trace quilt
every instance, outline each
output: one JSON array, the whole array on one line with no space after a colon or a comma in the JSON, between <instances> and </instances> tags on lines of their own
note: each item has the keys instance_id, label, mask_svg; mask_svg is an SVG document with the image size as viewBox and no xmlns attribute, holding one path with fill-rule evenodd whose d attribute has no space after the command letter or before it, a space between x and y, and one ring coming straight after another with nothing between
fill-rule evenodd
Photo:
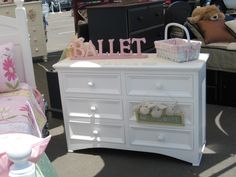
<instances>
[{"instance_id":1,"label":"quilt","mask_svg":"<svg viewBox=\"0 0 236 177\"><path fill-rule=\"evenodd\" d=\"M11 92L0 93L0 134L7 133L24 133L34 135L38 137L41 137L43 128L47 121L46 117L42 109L41 104L36 98L38 96L34 94L37 93L28 84L24 83L20 83L20 87L18 90Z\"/></svg>"}]
</instances>

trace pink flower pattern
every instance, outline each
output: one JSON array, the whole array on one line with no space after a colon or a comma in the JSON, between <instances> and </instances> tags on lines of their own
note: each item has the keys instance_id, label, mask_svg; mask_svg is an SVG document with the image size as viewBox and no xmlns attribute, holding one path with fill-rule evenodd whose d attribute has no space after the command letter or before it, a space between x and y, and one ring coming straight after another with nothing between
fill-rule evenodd
<instances>
[{"instance_id":1,"label":"pink flower pattern","mask_svg":"<svg viewBox=\"0 0 236 177\"><path fill-rule=\"evenodd\" d=\"M26 112L30 112L30 109L28 105L27 104L23 106L21 106L19 110L22 111Z\"/></svg>"},{"instance_id":2,"label":"pink flower pattern","mask_svg":"<svg viewBox=\"0 0 236 177\"><path fill-rule=\"evenodd\" d=\"M13 80L14 82L17 77L14 64L13 60L9 57L6 57L8 58L4 60L3 66L3 70L4 70L6 71L4 76L6 77L8 81L9 81Z\"/></svg>"},{"instance_id":3,"label":"pink flower pattern","mask_svg":"<svg viewBox=\"0 0 236 177\"><path fill-rule=\"evenodd\" d=\"M0 45L0 92L9 92L18 89L20 81L16 72L16 70L14 60L15 55L14 54L14 44L12 43L6 43L8 44Z\"/></svg>"}]
</instances>

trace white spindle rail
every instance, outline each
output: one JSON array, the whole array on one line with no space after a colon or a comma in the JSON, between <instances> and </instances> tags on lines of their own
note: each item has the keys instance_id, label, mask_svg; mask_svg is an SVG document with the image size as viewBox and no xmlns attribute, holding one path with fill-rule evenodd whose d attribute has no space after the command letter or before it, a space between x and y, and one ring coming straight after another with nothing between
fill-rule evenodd
<instances>
[{"instance_id":1,"label":"white spindle rail","mask_svg":"<svg viewBox=\"0 0 236 177\"><path fill-rule=\"evenodd\" d=\"M35 164L27 160L30 156L32 151L30 144L22 143L19 144L19 141L17 144L13 142L11 142L11 147L8 148L7 153L8 157L13 163L10 168L9 175L9 177L36 177Z\"/></svg>"},{"instance_id":2,"label":"white spindle rail","mask_svg":"<svg viewBox=\"0 0 236 177\"><path fill-rule=\"evenodd\" d=\"M31 150L32 152L31 146L28 144L20 144L22 145L16 144L14 146L14 142L12 142L11 148L8 149L7 152L9 158L13 163L13 164L10 169L9 176L10 177L36 177L35 168L35 164L28 161L29 156L31 155ZM24 7L23 6L24 0L13 0L16 5L15 13L17 26L18 26L20 44L22 45L21 47L25 49L23 50L22 51L22 56L24 59L24 66L28 66L29 65L33 66L32 56L30 44L30 36L29 36L27 20L26 11ZM36 86L34 75L33 67L28 67L25 75L27 83L31 85L31 86L35 88Z\"/></svg>"},{"instance_id":3,"label":"white spindle rail","mask_svg":"<svg viewBox=\"0 0 236 177\"><path fill-rule=\"evenodd\" d=\"M30 38L28 28L26 12L25 7L24 9L23 4L24 0L14 0L14 1L16 5L17 6L15 10L16 20L19 31L19 39L23 49L24 47L24 50L22 50L22 54L24 59L24 66L33 66L32 56L30 42ZM33 67L28 67L26 72L28 73L25 75L27 83L31 85L34 89L36 87L35 78L34 74Z\"/></svg>"}]
</instances>

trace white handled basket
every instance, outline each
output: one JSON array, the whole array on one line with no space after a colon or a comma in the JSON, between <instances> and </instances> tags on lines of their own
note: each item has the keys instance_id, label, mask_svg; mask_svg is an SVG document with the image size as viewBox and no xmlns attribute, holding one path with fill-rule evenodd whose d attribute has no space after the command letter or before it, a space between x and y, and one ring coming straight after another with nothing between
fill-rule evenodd
<instances>
[{"instance_id":1,"label":"white handled basket","mask_svg":"<svg viewBox=\"0 0 236 177\"><path fill-rule=\"evenodd\" d=\"M190 36L188 31L186 27L180 24L176 23L170 23L166 25L165 30L165 36L164 40L156 41L154 42L156 50L157 56L177 62L183 62L198 59L200 51L201 46L201 42L199 41L194 41L190 40ZM181 28L185 31L187 39L176 38L168 39L168 30L170 26L176 26Z\"/></svg>"}]
</instances>

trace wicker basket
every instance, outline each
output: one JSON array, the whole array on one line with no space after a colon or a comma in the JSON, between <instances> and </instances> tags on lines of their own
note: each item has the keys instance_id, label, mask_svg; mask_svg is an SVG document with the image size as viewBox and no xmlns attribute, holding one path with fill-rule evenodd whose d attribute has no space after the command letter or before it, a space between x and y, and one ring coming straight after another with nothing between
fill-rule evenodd
<instances>
[{"instance_id":1,"label":"wicker basket","mask_svg":"<svg viewBox=\"0 0 236 177\"><path fill-rule=\"evenodd\" d=\"M184 62L193 60L198 59L200 51L201 46L201 42L199 41L194 41L190 40L189 32L188 31L186 27L177 23L170 23L166 26L165 31L165 38L164 40L156 41L154 42L156 50L157 56L177 62ZM186 39L175 38L171 39L167 39L168 34L168 30L170 26L176 26L182 28L185 32L187 37L187 41Z\"/></svg>"}]
</instances>

